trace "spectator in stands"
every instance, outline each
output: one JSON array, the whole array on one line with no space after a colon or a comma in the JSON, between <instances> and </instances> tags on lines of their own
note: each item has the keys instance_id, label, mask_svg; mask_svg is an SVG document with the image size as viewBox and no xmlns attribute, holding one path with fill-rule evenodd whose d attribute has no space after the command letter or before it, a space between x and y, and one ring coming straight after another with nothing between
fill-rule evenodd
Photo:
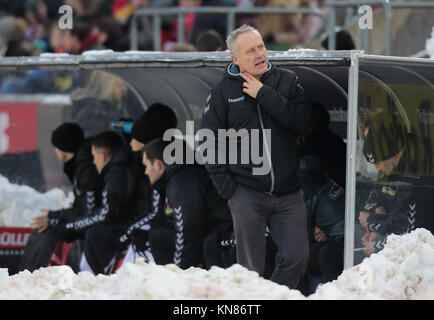
<instances>
[{"instance_id":1,"label":"spectator in stands","mask_svg":"<svg viewBox=\"0 0 434 320\"><path fill-rule=\"evenodd\" d=\"M146 6L147 8L149 0L109 0L110 4L110 8L112 13L112 16L117 24L120 26L124 26L133 13L134 13L135 7Z\"/></svg>"},{"instance_id":2,"label":"spectator in stands","mask_svg":"<svg viewBox=\"0 0 434 320\"><path fill-rule=\"evenodd\" d=\"M66 45L68 47L71 54L80 54L86 50L90 47L95 44L96 40L95 36L90 34L91 26L86 22L82 20L76 20L72 22L74 27L70 31L68 41Z\"/></svg>"},{"instance_id":3,"label":"spectator in stands","mask_svg":"<svg viewBox=\"0 0 434 320\"><path fill-rule=\"evenodd\" d=\"M133 157L130 147L124 144L123 138L116 132L109 131L100 133L91 140L92 152L95 165L103 181L102 190L102 206L93 210L89 215L80 219L68 219L65 226L69 230L79 232L85 231L84 248L84 254L79 269L90 271L95 274L104 273L106 267L117 250L117 241L122 231L135 219L144 212L151 212L151 203L147 196L146 186L141 178L140 169Z\"/></svg>"},{"instance_id":4,"label":"spectator in stands","mask_svg":"<svg viewBox=\"0 0 434 320\"><path fill-rule=\"evenodd\" d=\"M125 51L129 49L129 42L124 40L129 38L123 38L122 30L120 26L115 19L110 16L103 16L97 20L92 32L97 35L97 39L95 44L87 50L99 50L110 49L114 51Z\"/></svg>"},{"instance_id":5,"label":"spectator in stands","mask_svg":"<svg viewBox=\"0 0 434 320\"><path fill-rule=\"evenodd\" d=\"M126 106L124 106L124 100L127 88L123 80L117 76L101 70L93 70L87 83L84 87L78 88L71 92L72 106L69 110L69 118L80 124L84 131L86 136L93 136L104 131L110 130L110 125L111 121L123 117L127 117L126 110Z\"/></svg>"},{"instance_id":6,"label":"spectator in stands","mask_svg":"<svg viewBox=\"0 0 434 320\"><path fill-rule=\"evenodd\" d=\"M308 133L302 136L299 140L300 151L301 155L312 155L320 159L322 165L328 177L345 189L346 177L346 145L342 137L331 131L330 126L330 115L323 105L316 103L312 103L313 110L312 123Z\"/></svg>"},{"instance_id":7,"label":"spectator in stands","mask_svg":"<svg viewBox=\"0 0 434 320\"><path fill-rule=\"evenodd\" d=\"M220 36L223 40L226 36L227 32L226 28L227 26L227 17L224 15L216 13L203 13L201 14L196 14L193 27L192 28L190 36L187 40L194 45L197 45L197 39L199 35L207 30L215 30ZM225 6L227 5L224 0L201 0L200 3L201 6Z\"/></svg>"},{"instance_id":8,"label":"spectator in stands","mask_svg":"<svg viewBox=\"0 0 434 320\"><path fill-rule=\"evenodd\" d=\"M349 32L344 30L341 30L335 33L336 46L335 44L335 50L353 50L355 49L355 45L352 38L350 33ZM328 35L321 43L322 47L326 50L328 50L328 44L329 40Z\"/></svg>"},{"instance_id":9,"label":"spectator in stands","mask_svg":"<svg viewBox=\"0 0 434 320\"><path fill-rule=\"evenodd\" d=\"M34 271L40 267L46 267L49 263L56 246L64 242L70 243L67 246L66 257L70 251L71 253L72 243L75 243L72 252L77 254L69 256L69 264L77 272L80 255L80 244L75 241L83 238L83 234L79 232L71 232L65 228L66 219L73 217L78 218L82 217L89 213L94 207L100 205L100 185L97 171L93 163L90 147L90 142L85 140L83 131L80 126L74 123L64 123L56 128L52 133L51 140L57 157L64 165L64 172L73 186L74 202L70 208L53 211L43 210L44 214L33 219L31 223L32 227L36 229L31 235L29 239L23 256L20 263L20 270L26 269L30 271Z\"/></svg>"},{"instance_id":10,"label":"spectator in stands","mask_svg":"<svg viewBox=\"0 0 434 320\"><path fill-rule=\"evenodd\" d=\"M161 35L162 51L169 51L171 47L176 43L182 42L178 37L177 31L178 29L178 21L176 18L168 21L164 20L162 26ZM185 13L184 16L184 41L188 44L190 41L191 35L196 17L196 13ZM198 7L202 5L202 0L178 0L178 7Z\"/></svg>"},{"instance_id":11,"label":"spectator in stands","mask_svg":"<svg viewBox=\"0 0 434 320\"><path fill-rule=\"evenodd\" d=\"M199 34L199 35L196 42L198 51L223 51L225 47L224 41L221 36L217 31L213 30L207 30Z\"/></svg>"},{"instance_id":12,"label":"spectator in stands","mask_svg":"<svg viewBox=\"0 0 434 320\"><path fill-rule=\"evenodd\" d=\"M312 14L306 14L295 24L295 28L288 29L287 32L279 32L273 35L273 39L276 44L290 44L294 47L301 47L305 46L315 38L319 35L324 26L324 20L320 17L316 15ZM300 7L306 7L319 10L326 18L328 15L328 8L325 4L325 0L308 0L307 3L304 1L300 3Z\"/></svg>"},{"instance_id":13,"label":"spectator in stands","mask_svg":"<svg viewBox=\"0 0 434 320\"><path fill-rule=\"evenodd\" d=\"M25 35L25 40L33 49L40 48L35 52L38 54L47 50L48 44L48 32L47 28L46 23L48 23L48 9L46 3L42 0L26 0L26 6L25 17L27 21L28 25Z\"/></svg>"},{"instance_id":14,"label":"spectator in stands","mask_svg":"<svg viewBox=\"0 0 434 320\"><path fill-rule=\"evenodd\" d=\"M46 6L47 16L49 20L58 22L57 21L59 17L59 8L64 4L64 0L43 0Z\"/></svg>"},{"instance_id":15,"label":"spectator in stands","mask_svg":"<svg viewBox=\"0 0 434 320\"><path fill-rule=\"evenodd\" d=\"M24 43L24 37L26 30L27 26L27 22L22 18L15 17L11 16L4 16L0 18L0 56L31 56L33 53L29 44Z\"/></svg>"},{"instance_id":16,"label":"spectator in stands","mask_svg":"<svg viewBox=\"0 0 434 320\"><path fill-rule=\"evenodd\" d=\"M270 14L262 14L257 16L256 21L256 25L259 31L264 37L264 41L267 46L276 50L286 50L294 46L294 42L290 41L290 39L286 39L287 35L299 29L301 18L301 16L296 14L286 14L282 15ZM274 8L297 8L301 6L302 0L254 0L255 7Z\"/></svg>"},{"instance_id":17,"label":"spectator in stands","mask_svg":"<svg viewBox=\"0 0 434 320\"><path fill-rule=\"evenodd\" d=\"M310 243L310 255L307 272L305 278L308 282L307 292L302 290L303 293L307 295L315 292L315 283L311 277L318 278L320 283L325 283L335 280L343 272L344 236L345 204L345 194L344 189L328 178L326 175L325 169L320 159L314 156L303 156L300 160L300 181L303 189L305 205L306 206L308 231Z\"/></svg>"},{"instance_id":18,"label":"spectator in stands","mask_svg":"<svg viewBox=\"0 0 434 320\"><path fill-rule=\"evenodd\" d=\"M111 16L112 14L108 1L94 0L64 0L64 4L72 7L74 14L74 18L81 20L79 21L84 21L91 25L101 16ZM75 29L75 23L74 26Z\"/></svg>"},{"instance_id":19,"label":"spectator in stands","mask_svg":"<svg viewBox=\"0 0 434 320\"><path fill-rule=\"evenodd\" d=\"M51 24L49 39L49 51L50 51L54 53L73 53L71 49L70 42L71 33L69 29L65 29L63 30L59 28L58 23L55 22Z\"/></svg>"},{"instance_id":20,"label":"spectator in stands","mask_svg":"<svg viewBox=\"0 0 434 320\"><path fill-rule=\"evenodd\" d=\"M136 16L138 40L138 49L145 51L151 51L153 43L152 22L152 17L142 15ZM157 4L160 1L142 0L130 0L129 4L132 10L126 10L130 13L125 22L120 24L124 35L129 34L133 15L136 11L141 9L150 7ZM114 14L116 19L117 19L115 12ZM163 17L163 19L167 19L167 17ZM169 2L173 0L168 0Z\"/></svg>"},{"instance_id":21,"label":"spectator in stands","mask_svg":"<svg viewBox=\"0 0 434 320\"><path fill-rule=\"evenodd\" d=\"M175 43L177 44L173 44L168 51L171 52L196 52L197 50L195 46L191 44L187 43Z\"/></svg>"},{"instance_id":22,"label":"spectator in stands","mask_svg":"<svg viewBox=\"0 0 434 320\"><path fill-rule=\"evenodd\" d=\"M311 107L305 98L304 91L297 78L296 74L291 71L277 68L268 61L266 49L261 36L256 29L245 25L233 31L228 37L227 43L233 62L227 66L222 80L212 90L207 102L202 119L202 128L210 129L217 138L219 129L270 129L274 152L270 151L271 145L264 139L259 139L257 147L268 155L267 170L255 173L259 166L250 159L248 164L224 164L216 160L215 164L207 163L206 166L220 195L228 200L234 224L238 263L262 275L264 271L266 247L265 232L267 226L279 249L276 259L276 266L271 280L294 289L307 269L309 244L307 234L305 210L302 194L297 176L299 158L295 135L305 133L310 126L311 118ZM241 159L241 141L237 139L237 159ZM215 155L221 154L227 151L216 148ZM256 139L251 131L247 135L248 139ZM216 140L215 146L219 145Z\"/></svg>"}]
</instances>

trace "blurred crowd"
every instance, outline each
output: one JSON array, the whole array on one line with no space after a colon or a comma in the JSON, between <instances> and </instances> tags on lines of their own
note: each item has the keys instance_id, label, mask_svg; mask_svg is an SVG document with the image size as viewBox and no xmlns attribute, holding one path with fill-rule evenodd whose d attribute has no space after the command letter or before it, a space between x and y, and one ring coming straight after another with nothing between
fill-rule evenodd
<instances>
[{"instance_id":1,"label":"blurred crowd","mask_svg":"<svg viewBox=\"0 0 434 320\"><path fill-rule=\"evenodd\" d=\"M267 7L295 8L299 7L318 8L325 16L328 12L323 0L19 0L0 0L0 56L36 56L42 53L60 53L79 54L89 50L102 50L125 51L130 49L129 31L132 17L136 11L143 8L218 6L234 6L242 8ZM226 15L214 13L204 14L189 13L184 15L184 43L178 43L177 35L178 25L177 16L163 16L161 28L161 51L208 51L225 50L226 26ZM296 47L302 47L317 36L324 28L323 20L319 16L311 15L237 15L236 25L246 23L256 27L261 32L268 49L283 50ZM152 16L140 16L137 20L138 32L138 50L153 50ZM58 9L64 5L69 5L72 10L72 29L60 29L59 20L66 13Z\"/></svg>"}]
</instances>

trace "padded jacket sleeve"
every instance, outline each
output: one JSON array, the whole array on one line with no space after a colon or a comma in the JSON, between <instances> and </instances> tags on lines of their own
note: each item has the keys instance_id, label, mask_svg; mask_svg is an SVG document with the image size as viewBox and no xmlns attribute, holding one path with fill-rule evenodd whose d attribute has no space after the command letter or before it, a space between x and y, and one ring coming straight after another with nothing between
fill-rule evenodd
<instances>
[{"instance_id":1,"label":"padded jacket sleeve","mask_svg":"<svg viewBox=\"0 0 434 320\"><path fill-rule=\"evenodd\" d=\"M218 134L218 129L226 129L227 109L224 99L218 87L212 90L207 100L207 102L202 119L201 128L206 128L211 130L214 134L215 141L214 142L216 159L215 164L206 163L205 165L219 194L225 199L230 199L235 192L238 185L234 179L226 164L218 164L217 158L218 152L224 152L227 150L218 150L218 144L217 140Z\"/></svg>"}]
</instances>

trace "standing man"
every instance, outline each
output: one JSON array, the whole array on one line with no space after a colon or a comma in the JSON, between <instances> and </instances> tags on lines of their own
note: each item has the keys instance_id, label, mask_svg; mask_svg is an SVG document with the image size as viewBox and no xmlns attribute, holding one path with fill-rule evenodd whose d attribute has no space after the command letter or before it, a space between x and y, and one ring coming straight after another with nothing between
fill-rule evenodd
<instances>
[{"instance_id":1,"label":"standing man","mask_svg":"<svg viewBox=\"0 0 434 320\"><path fill-rule=\"evenodd\" d=\"M265 233L267 226L278 248L275 267L271 280L295 289L307 268L309 249L306 221L306 211L303 200L303 196L297 176L299 165L299 157L296 136L305 132L309 127L311 119L311 107L305 100L304 92L295 73L289 70L277 68L268 62L266 48L259 32L250 26L243 25L228 36L227 45L231 53L232 62L226 68L223 78L212 90L204 111L201 127L211 129L217 138L219 129L248 129L249 141L253 141L254 129L260 133L257 149L263 152L269 164L270 169L265 175L254 174L252 169L258 166L249 158L249 164L239 164L241 143L237 138L237 164L207 163L206 166L218 191L223 198L227 199L232 215L237 246L237 259L240 264L263 275L265 262L266 250ZM215 155L227 151L216 148Z\"/></svg>"}]
</instances>

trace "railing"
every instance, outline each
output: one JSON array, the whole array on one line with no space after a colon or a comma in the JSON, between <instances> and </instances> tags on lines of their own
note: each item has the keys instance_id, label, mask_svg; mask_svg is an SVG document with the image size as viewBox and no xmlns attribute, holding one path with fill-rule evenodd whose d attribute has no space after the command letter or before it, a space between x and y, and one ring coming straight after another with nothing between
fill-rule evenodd
<instances>
[{"instance_id":1,"label":"railing","mask_svg":"<svg viewBox=\"0 0 434 320\"><path fill-rule=\"evenodd\" d=\"M327 29L328 37L328 46L329 50L334 50L336 47L335 31L336 27L336 14L335 9L338 7L358 7L362 5L366 5L378 7L381 6L385 9L386 23L386 36L385 55L391 55L392 40L393 36L392 15L392 9L434 8L434 1L426 2L412 2L391 2L387 0L344 0L342 1L327 1L326 4L330 9L328 20L328 25ZM357 35L357 49L363 49L369 54L369 47L367 39L370 35L370 31L366 30L367 32L362 33L364 37L363 41L364 45L360 45L361 40L360 33L360 29Z\"/></svg>"},{"instance_id":2,"label":"railing","mask_svg":"<svg viewBox=\"0 0 434 320\"><path fill-rule=\"evenodd\" d=\"M136 11L132 18L130 29L130 50L138 50L137 20L139 16L151 16L153 19L153 51L161 51L161 16L177 16L178 27L177 34L178 42L184 42L184 14L189 13L203 14L207 13L227 15L227 34L235 29L236 15L243 14L312 14L321 17L327 26L328 40L328 49L333 51L336 47L336 39L335 35L336 25L336 7L358 7L362 5L366 5L384 8L386 17L386 36L385 55L390 55L391 53L393 31L392 20L392 9L427 8L434 8L434 1L424 2L420 1L406 2L391 2L387 0L341 0L337 1L327 1L326 4L330 9L328 18L319 9L301 8L287 8L267 7L249 8L227 7L218 6L218 7L207 6L203 7L178 7L156 8L143 8ZM364 49L368 54L370 50L367 40L371 32L360 32L360 29L357 35L357 49Z\"/></svg>"},{"instance_id":3,"label":"railing","mask_svg":"<svg viewBox=\"0 0 434 320\"><path fill-rule=\"evenodd\" d=\"M209 13L227 15L227 33L228 33L235 29L235 23L236 15L243 14L312 14L321 17L326 24L327 22L327 18L320 10L305 8L268 8L250 8L224 7L220 6L216 7L207 6L203 7L180 7L158 8L143 8L136 11L132 18L130 30L130 50L138 50L137 19L140 16L153 16L153 48L156 52L161 50L161 16L172 16L176 15L178 24L177 36L178 42L184 42L184 14L189 13L194 13L198 14Z\"/></svg>"}]
</instances>

